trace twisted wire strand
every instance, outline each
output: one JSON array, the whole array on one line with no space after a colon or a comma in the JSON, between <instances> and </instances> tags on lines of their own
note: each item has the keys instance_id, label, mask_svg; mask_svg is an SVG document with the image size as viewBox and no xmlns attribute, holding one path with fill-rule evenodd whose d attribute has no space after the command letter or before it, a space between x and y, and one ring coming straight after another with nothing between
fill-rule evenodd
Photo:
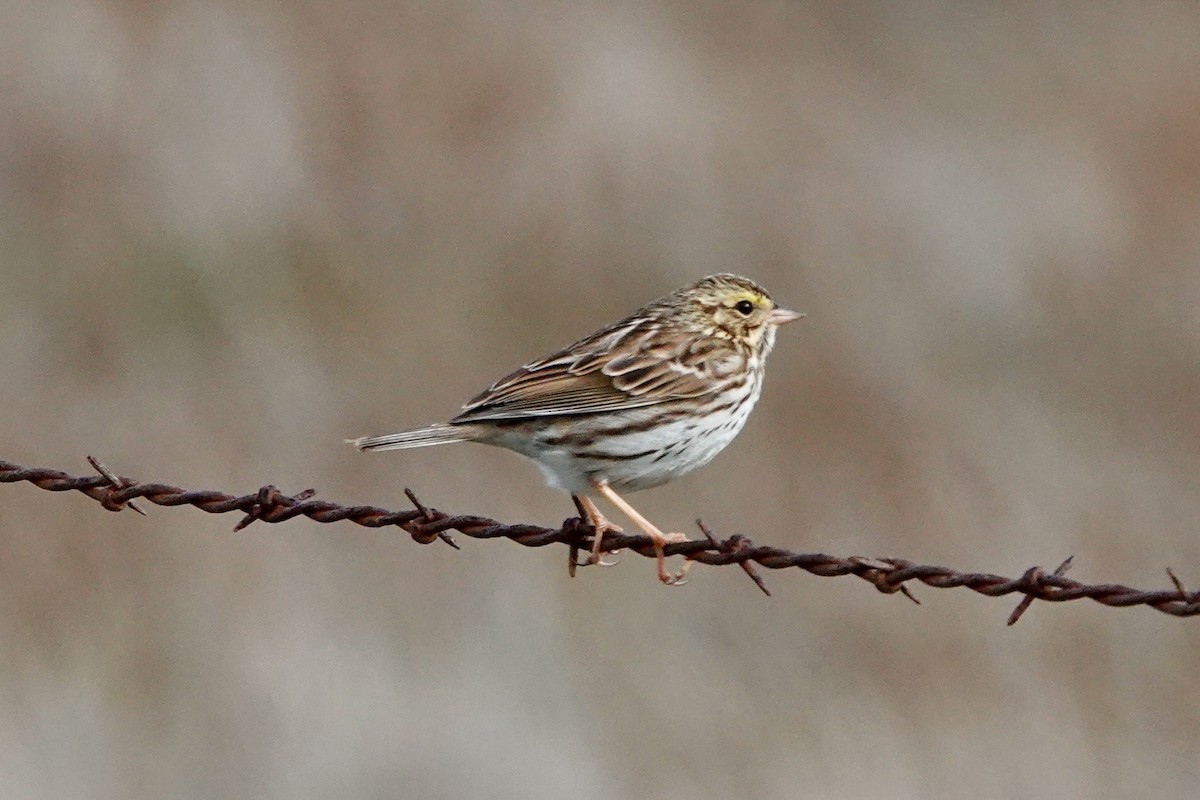
<instances>
[{"instance_id":1,"label":"twisted wire strand","mask_svg":"<svg viewBox=\"0 0 1200 800\"><path fill-rule=\"evenodd\" d=\"M92 498L111 511L119 511L138 497L165 507L189 505L212 514L240 512L244 515L234 528L239 531L254 522L279 523L302 516L321 523L349 521L368 528L400 527L419 543L428 544L439 539L457 548L450 530L475 539L506 538L530 548L562 543L570 546L572 563L577 552L590 550L592 528L579 518L568 519L558 529L526 524L505 524L483 516L448 514L425 506L407 489L414 510L396 511L369 505L346 506L313 498L313 489L290 497L269 484L250 494L238 496L211 490L192 491L164 483L146 483L115 475L89 457L99 475L74 476L58 470L26 467L0 460L0 483L25 482L52 492L78 491ZM719 539L698 522L706 538L667 544L664 552L714 566L738 564L765 590L752 565L774 570L796 568L820 577L857 576L886 594L901 592L914 600L905 583L915 580L933 588L967 588L991 598L1017 593L1025 598L1009 618L1010 625L1017 621L1033 599L1057 603L1085 598L1110 607L1146 606L1176 617L1200 616L1200 592L1186 590L1172 572L1168 571L1175 589L1144 591L1118 584L1086 584L1063 576L1071 558L1051 574L1034 566L1017 579L986 573L967 572L895 558L839 557L822 553L804 553L758 544L739 534ZM604 533L605 550L625 549L653 559L655 552L650 538L642 534Z\"/></svg>"}]
</instances>

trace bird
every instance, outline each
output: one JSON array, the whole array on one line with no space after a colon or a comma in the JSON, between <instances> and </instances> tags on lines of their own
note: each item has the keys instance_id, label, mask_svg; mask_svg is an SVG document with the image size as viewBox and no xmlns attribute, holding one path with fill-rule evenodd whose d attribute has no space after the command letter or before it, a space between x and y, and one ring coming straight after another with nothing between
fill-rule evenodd
<instances>
[{"instance_id":1,"label":"bird","mask_svg":"<svg viewBox=\"0 0 1200 800\"><path fill-rule=\"evenodd\" d=\"M512 450L535 461L549 487L568 492L594 532L589 564L602 563L604 533L623 530L604 516L591 497L607 500L651 539L655 550L659 580L668 585L683 583L690 560L676 576L666 571L664 544L688 540L683 533L665 533L630 505L621 494L660 486L708 463L738 435L760 395L766 359L774 347L777 329L805 315L776 305L764 288L748 278L726 273L704 277L652 302L564 348L518 368L474 397L451 420L399 432L345 440L362 451L407 449L461 442L477 442Z\"/></svg>"}]
</instances>

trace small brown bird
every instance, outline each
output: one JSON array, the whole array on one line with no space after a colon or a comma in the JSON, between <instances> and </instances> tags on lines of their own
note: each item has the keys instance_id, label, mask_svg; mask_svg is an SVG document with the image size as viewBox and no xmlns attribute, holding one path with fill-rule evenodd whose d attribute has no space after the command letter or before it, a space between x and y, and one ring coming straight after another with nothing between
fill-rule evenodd
<instances>
[{"instance_id":1,"label":"small brown bird","mask_svg":"<svg viewBox=\"0 0 1200 800\"><path fill-rule=\"evenodd\" d=\"M461 413L449 421L398 433L347 440L362 450L402 449L469 441L507 448L535 460L550 486L570 493L596 533L589 563L599 563L604 532L622 530L607 520L590 498L591 493L606 498L653 540L657 553L659 579L668 584L679 583L686 569L674 577L666 571L663 544L688 538L680 533L663 533L617 493L656 487L707 463L738 435L760 394L766 357L773 348L777 328L804 315L775 305L765 290L749 279L731 274L712 275L652 302L628 316L551 355L528 364L495 383L464 406Z\"/></svg>"}]
</instances>

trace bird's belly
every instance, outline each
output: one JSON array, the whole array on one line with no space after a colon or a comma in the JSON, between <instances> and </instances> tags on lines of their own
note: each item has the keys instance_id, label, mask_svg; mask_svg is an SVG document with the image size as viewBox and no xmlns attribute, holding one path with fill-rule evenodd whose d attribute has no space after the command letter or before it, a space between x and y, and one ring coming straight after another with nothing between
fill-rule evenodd
<instances>
[{"instance_id":1,"label":"bird's belly","mask_svg":"<svg viewBox=\"0 0 1200 800\"><path fill-rule=\"evenodd\" d=\"M491 442L526 455L537 463L549 486L573 493L588 493L595 481L606 482L618 491L636 491L664 484L709 462L734 439L744 425L753 403L749 402L716 420L683 413L673 420L652 422L663 408L635 409L621 414L546 420L529 426L519 435L500 437Z\"/></svg>"}]
</instances>

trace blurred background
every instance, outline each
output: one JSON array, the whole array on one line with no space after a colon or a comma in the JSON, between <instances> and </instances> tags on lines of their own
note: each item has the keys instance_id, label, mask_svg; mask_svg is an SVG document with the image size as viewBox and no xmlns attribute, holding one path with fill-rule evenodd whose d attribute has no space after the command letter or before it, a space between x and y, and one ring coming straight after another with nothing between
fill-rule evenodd
<instances>
[{"instance_id":1,"label":"blurred background","mask_svg":"<svg viewBox=\"0 0 1200 800\"><path fill-rule=\"evenodd\" d=\"M663 528L693 531L692 520L790 549L907 559L1011 575L1076 554L1072 578L1168 589L1166 565L1200 589L1200 13L1192 3L453 3L0 1L0 459L85 473L88 452L129 477L247 494L266 482L341 502L404 507L403 486L443 510L555 526L575 510L520 456L473 445L364 456L342 439L445 419L494 378L698 277L723 270L749 274L809 317L781 332L758 409L740 438L710 466L632 501ZM1013 630L1002 623L1017 601L916 587L921 607L856 581L771 572L767 599L736 569L697 568L688 587L661 588L645 558L567 578L565 547L528 550L503 541L417 547L405 534L300 521L231 533L236 517L149 506L149 517L107 513L85 497L0 487L0 783L4 797L844 798L1188 796L1198 784L1197 622L1083 602L1035 606Z\"/></svg>"}]
</instances>

